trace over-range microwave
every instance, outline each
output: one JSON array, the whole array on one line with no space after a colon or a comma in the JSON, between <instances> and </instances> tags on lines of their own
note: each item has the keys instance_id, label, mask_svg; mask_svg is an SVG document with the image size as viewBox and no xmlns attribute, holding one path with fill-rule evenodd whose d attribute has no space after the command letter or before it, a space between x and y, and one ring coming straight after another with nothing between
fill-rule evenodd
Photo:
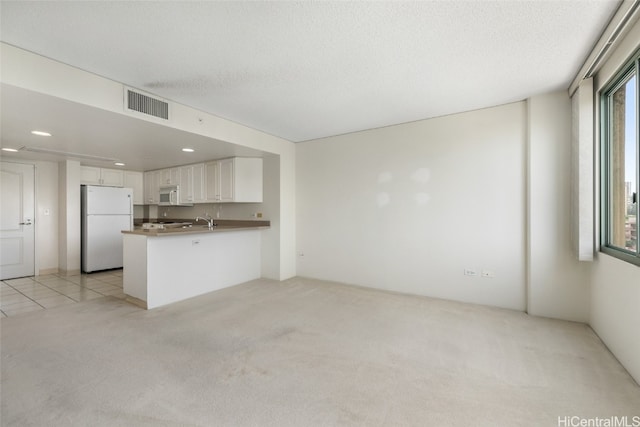
<instances>
[{"instance_id":1,"label":"over-range microwave","mask_svg":"<svg viewBox=\"0 0 640 427\"><path fill-rule=\"evenodd\" d=\"M171 185L169 186L163 186L159 188L159 199L158 206L194 206L190 203L180 203L180 185Z\"/></svg>"}]
</instances>

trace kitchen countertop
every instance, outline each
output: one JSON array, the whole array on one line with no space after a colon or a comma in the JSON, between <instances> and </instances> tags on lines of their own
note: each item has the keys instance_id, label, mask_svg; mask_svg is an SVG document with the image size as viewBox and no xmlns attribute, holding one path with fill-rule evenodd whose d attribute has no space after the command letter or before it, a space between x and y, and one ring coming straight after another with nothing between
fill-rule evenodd
<instances>
[{"instance_id":1,"label":"kitchen countertop","mask_svg":"<svg viewBox=\"0 0 640 427\"><path fill-rule=\"evenodd\" d=\"M216 226L211 230L205 225L200 222L184 228L180 227L170 226L171 223L193 223L193 220L179 219L174 220L169 220L167 228L157 228L143 229L140 225L136 225L132 231L121 231L125 234L134 234L148 236L162 236L188 234L215 233L232 231L253 230L270 229L270 220L241 220L219 219L215 219Z\"/></svg>"},{"instance_id":2,"label":"kitchen countertop","mask_svg":"<svg viewBox=\"0 0 640 427\"><path fill-rule=\"evenodd\" d=\"M197 225L191 227L183 228L149 229L137 228L131 231L122 231L123 234L132 234L148 236L162 236L190 234L215 233L235 231L270 229L270 225L248 226L219 225L210 230L207 225Z\"/></svg>"}]
</instances>

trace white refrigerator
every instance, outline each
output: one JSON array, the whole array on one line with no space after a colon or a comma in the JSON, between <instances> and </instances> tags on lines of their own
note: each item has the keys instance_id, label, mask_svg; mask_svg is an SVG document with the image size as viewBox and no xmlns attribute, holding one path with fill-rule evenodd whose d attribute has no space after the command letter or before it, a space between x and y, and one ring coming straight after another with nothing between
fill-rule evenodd
<instances>
[{"instance_id":1,"label":"white refrigerator","mask_svg":"<svg viewBox=\"0 0 640 427\"><path fill-rule=\"evenodd\" d=\"M121 231L133 229L133 204L132 189L126 188L92 186L82 185L81 190L81 232L82 250L81 263L83 272L90 272L123 267L123 239Z\"/></svg>"}]
</instances>

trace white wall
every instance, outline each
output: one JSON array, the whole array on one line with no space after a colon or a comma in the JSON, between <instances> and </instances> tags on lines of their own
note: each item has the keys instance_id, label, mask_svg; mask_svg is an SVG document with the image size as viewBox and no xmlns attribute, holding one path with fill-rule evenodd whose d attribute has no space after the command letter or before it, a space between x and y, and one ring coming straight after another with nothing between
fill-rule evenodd
<instances>
[{"instance_id":1,"label":"white wall","mask_svg":"<svg viewBox=\"0 0 640 427\"><path fill-rule=\"evenodd\" d=\"M640 334L637 329L640 324L640 267L619 260L599 252L593 267L591 279L591 303L590 324L598 335L639 384L640 382ZM596 75L595 87L598 93L607 82L640 45L640 22L637 22ZM599 195L596 190L596 217L598 217ZM599 237L599 224L596 222L597 234ZM597 145L594 153L599 154ZM599 175L594 182L599 183ZM599 135L598 128L595 135Z\"/></svg>"},{"instance_id":2,"label":"white wall","mask_svg":"<svg viewBox=\"0 0 640 427\"><path fill-rule=\"evenodd\" d=\"M58 164L53 162L34 162L36 173L36 219L35 223L36 227L36 274L48 274L57 272L59 267L58 246L59 241L58 236L59 208L58 197Z\"/></svg>"},{"instance_id":3,"label":"white wall","mask_svg":"<svg viewBox=\"0 0 640 427\"><path fill-rule=\"evenodd\" d=\"M590 263L578 261L572 244L571 205L571 105L566 90L532 97L528 101L528 266L528 312L534 315L586 322L589 318L589 285Z\"/></svg>"},{"instance_id":4,"label":"white wall","mask_svg":"<svg viewBox=\"0 0 640 427\"><path fill-rule=\"evenodd\" d=\"M59 182L58 180L59 196L59 269L62 274L76 274L80 272L81 266L81 236L80 187L80 163L76 161L64 161L59 163Z\"/></svg>"},{"instance_id":5,"label":"white wall","mask_svg":"<svg viewBox=\"0 0 640 427\"><path fill-rule=\"evenodd\" d=\"M589 300L590 264L577 261L572 249L570 216L571 126L571 105L566 91L534 96L525 102L298 144L298 228L298 275L358 284L397 291L523 310L535 315L587 322L589 318ZM462 274L464 268L493 271L495 278L469 277Z\"/></svg>"},{"instance_id":6,"label":"white wall","mask_svg":"<svg viewBox=\"0 0 640 427\"><path fill-rule=\"evenodd\" d=\"M594 265L591 286L592 297L590 324L594 330L616 357L640 384L640 334L638 330L640 323L640 268L604 254L600 253L597 261Z\"/></svg>"},{"instance_id":7,"label":"white wall","mask_svg":"<svg viewBox=\"0 0 640 427\"><path fill-rule=\"evenodd\" d=\"M275 155L264 157L264 179L263 183L264 199L267 203L263 203L260 209L265 219L271 220L271 228L262 232L262 264L261 269L262 273L262 277L276 279L280 277L278 269L278 262L281 245L279 237L281 229L281 203L280 190L281 186L280 179L280 157ZM295 273L295 264L292 269ZM294 256L291 260L296 260Z\"/></svg>"},{"instance_id":8,"label":"white wall","mask_svg":"<svg viewBox=\"0 0 640 427\"><path fill-rule=\"evenodd\" d=\"M525 188L526 105L522 102L503 106L297 144L297 195L298 253L298 275L332 280L403 292L525 310ZM494 278L463 276L464 267L495 272Z\"/></svg>"}]
</instances>

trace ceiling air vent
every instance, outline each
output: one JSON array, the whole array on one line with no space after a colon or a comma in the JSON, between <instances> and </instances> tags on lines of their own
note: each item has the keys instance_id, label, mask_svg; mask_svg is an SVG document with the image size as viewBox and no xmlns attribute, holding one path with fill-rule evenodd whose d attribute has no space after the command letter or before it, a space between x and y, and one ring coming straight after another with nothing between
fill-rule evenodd
<instances>
[{"instance_id":1,"label":"ceiling air vent","mask_svg":"<svg viewBox=\"0 0 640 427\"><path fill-rule=\"evenodd\" d=\"M169 103L161 99L156 98L125 87L125 108L129 110L134 111L166 120L169 118Z\"/></svg>"}]
</instances>

